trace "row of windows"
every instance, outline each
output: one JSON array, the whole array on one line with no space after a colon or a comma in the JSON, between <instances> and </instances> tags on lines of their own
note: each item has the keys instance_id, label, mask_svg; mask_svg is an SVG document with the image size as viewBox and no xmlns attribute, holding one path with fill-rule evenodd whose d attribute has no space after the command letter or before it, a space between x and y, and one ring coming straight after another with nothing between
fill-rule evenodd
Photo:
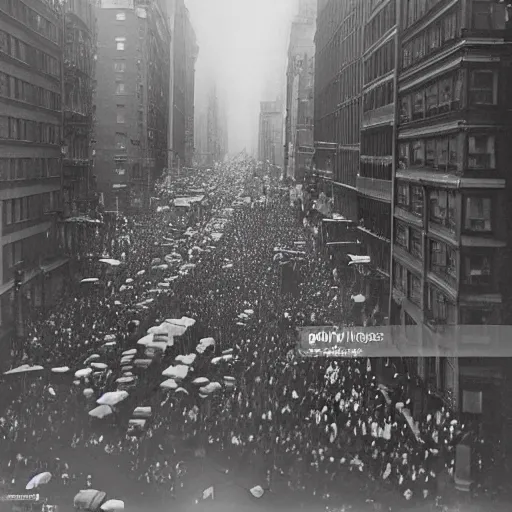
<instances>
[{"instance_id":1,"label":"row of windows","mask_svg":"<svg viewBox=\"0 0 512 512\"><path fill-rule=\"evenodd\" d=\"M53 110L61 110L60 94L32 84L2 72L0 72L0 96L25 102L37 106Z\"/></svg>"},{"instance_id":2,"label":"row of windows","mask_svg":"<svg viewBox=\"0 0 512 512\"><path fill-rule=\"evenodd\" d=\"M32 179L56 177L60 176L60 158L0 158L0 181L27 180Z\"/></svg>"},{"instance_id":3,"label":"row of windows","mask_svg":"<svg viewBox=\"0 0 512 512\"><path fill-rule=\"evenodd\" d=\"M396 4L395 0L391 0L384 8L365 25L364 34L364 46L365 50L372 46L374 44L396 24Z\"/></svg>"},{"instance_id":4,"label":"row of windows","mask_svg":"<svg viewBox=\"0 0 512 512\"><path fill-rule=\"evenodd\" d=\"M380 47L367 58L364 63L364 83L366 84L391 71L395 68L395 45L394 40L391 40Z\"/></svg>"},{"instance_id":5,"label":"row of windows","mask_svg":"<svg viewBox=\"0 0 512 512\"><path fill-rule=\"evenodd\" d=\"M6 139L49 144L59 144L61 140L61 127L58 125L4 116L0 116L0 139Z\"/></svg>"},{"instance_id":6,"label":"row of windows","mask_svg":"<svg viewBox=\"0 0 512 512\"><path fill-rule=\"evenodd\" d=\"M33 69L56 77L60 77L60 68L59 61L55 58L41 50L34 47L10 35L6 32L0 30L0 52L4 53L12 57L30 65Z\"/></svg>"},{"instance_id":7,"label":"row of windows","mask_svg":"<svg viewBox=\"0 0 512 512\"><path fill-rule=\"evenodd\" d=\"M361 138L361 154L368 156L391 156L393 147L393 130L391 126L384 129L374 130L369 130L362 133Z\"/></svg>"},{"instance_id":8,"label":"row of windows","mask_svg":"<svg viewBox=\"0 0 512 512\"><path fill-rule=\"evenodd\" d=\"M444 0L407 0L403 5L403 12L404 28L407 28L413 24L421 18L435 6Z\"/></svg>"},{"instance_id":9,"label":"row of windows","mask_svg":"<svg viewBox=\"0 0 512 512\"><path fill-rule=\"evenodd\" d=\"M376 158L372 158L361 156L360 169L360 176L374 179L391 181L392 177L392 162L382 159Z\"/></svg>"},{"instance_id":10,"label":"row of windows","mask_svg":"<svg viewBox=\"0 0 512 512\"><path fill-rule=\"evenodd\" d=\"M402 50L402 68L404 69L409 67L416 63L425 57L435 52L445 44L457 38L460 30L460 12L457 7L443 16L436 22L409 41L404 44Z\"/></svg>"},{"instance_id":11,"label":"row of windows","mask_svg":"<svg viewBox=\"0 0 512 512\"><path fill-rule=\"evenodd\" d=\"M39 219L43 215L54 210L58 207L59 199L59 192L55 191L49 193L27 196L20 198L12 199L3 201L3 210L4 226L35 219Z\"/></svg>"},{"instance_id":12,"label":"row of windows","mask_svg":"<svg viewBox=\"0 0 512 512\"><path fill-rule=\"evenodd\" d=\"M360 101L345 104L341 109L336 112L336 124L337 132L335 140L343 145L356 144L360 141L360 128L361 124L360 109Z\"/></svg>"},{"instance_id":13,"label":"row of windows","mask_svg":"<svg viewBox=\"0 0 512 512\"><path fill-rule=\"evenodd\" d=\"M363 111L366 112L371 111L376 109L390 104L394 102L394 84L393 80L389 80L373 88L364 94L363 107Z\"/></svg>"},{"instance_id":14,"label":"row of windows","mask_svg":"<svg viewBox=\"0 0 512 512\"><path fill-rule=\"evenodd\" d=\"M468 158L466 169L471 170L492 170L496 168L496 152L494 135L484 134L471 134L467 136L455 134L455 135L418 139L400 143L399 148L399 167L405 169L416 166L432 168L442 172L454 172L461 171L463 159L463 144L467 141L466 149Z\"/></svg>"},{"instance_id":15,"label":"row of windows","mask_svg":"<svg viewBox=\"0 0 512 512\"><path fill-rule=\"evenodd\" d=\"M20 0L0 0L0 9L7 13L39 34L57 44L59 43L58 32L56 24L43 17L39 13L27 6Z\"/></svg>"},{"instance_id":16,"label":"row of windows","mask_svg":"<svg viewBox=\"0 0 512 512\"><path fill-rule=\"evenodd\" d=\"M64 57L66 64L70 64L75 66L81 71L87 75L91 75L93 64L91 43L88 34L85 30L74 28L73 31L68 30L67 34L67 39L64 51Z\"/></svg>"}]
</instances>

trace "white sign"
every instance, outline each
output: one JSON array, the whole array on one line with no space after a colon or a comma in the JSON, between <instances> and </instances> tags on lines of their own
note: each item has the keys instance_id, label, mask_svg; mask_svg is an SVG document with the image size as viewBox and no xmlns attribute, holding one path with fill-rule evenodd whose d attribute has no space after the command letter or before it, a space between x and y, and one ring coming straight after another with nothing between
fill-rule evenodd
<instances>
[{"instance_id":1,"label":"white sign","mask_svg":"<svg viewBox=\"0 0 512 512\"><path fill-rule=\"evenodd\" d=\"M134 9L134 0L101 0L101 8L104 9Z\"/></svg>"}]
</instances>

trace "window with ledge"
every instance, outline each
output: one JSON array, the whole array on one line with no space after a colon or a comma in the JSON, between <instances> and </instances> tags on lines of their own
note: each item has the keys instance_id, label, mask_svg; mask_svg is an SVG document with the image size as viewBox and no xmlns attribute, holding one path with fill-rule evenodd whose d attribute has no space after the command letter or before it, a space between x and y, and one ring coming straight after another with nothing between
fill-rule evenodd
<instances>
[{"instance_id":1,"label":"window with ledge","mask_svg":"<svg viewBox=\"0 0 512 512\"><path fill-rule=\"evenodd\" d=\"M393 280L395 288L399 290L405 294L407 290L407 272L402 265L395 261L394 266Z\"/></svg>"},{"instance_id":2,"label":"window with ledge","mask_svg":"<svg viewBox=\"0 0 512 512\"><path fill-rule=\"evenodd\" d=\"M410 301L418 305L421 304L422 298L422 288L421 279L417 276L410 272L408 272L408 293L407 295Z\"/></svg>"},{"instance_id":3,"label":"window with ledge","mask_svg":"<svg viewBox=\"0 0 512 512\"><path fill-rule=\"evenodd\" d=\"M485 134L479 135L475 134L468 136L468 169L480 170L483 169L495 169L495 136Z\"/></svg>"},{"instance_id":4,"label":"window with ledge","mask_svg":"<svg viewBox=\"0 0 512 512\"><path fill-rule=\"evenodd\" d=\"M498 75L496 71L490 70L474 70L470 72L469 97L469 104L473 106L484 105L497 105L498 87Z\"/></svg>"},{"instance_id":5,"label":"window with ledge","mask_svg":"<svg viewBox=\"0 0 512 512\"><path fill-rule=\"evenodd\" d=\"M448 276L454 279L457 279L456 251L443 242L432 240L430 242L430 254L429 269L438 274Z\"/></svg>"},{"instance_id":6,"label":"window with ledge","mask_svg":"<svg viewBox=\"0 0 512 512\"><path fill-rule=\"evenodd\" d=\"M399 168L401 169L405 169L409 168L410 164L410 155L409 151L410 145L409 141L404 143L400 143L399 146Z\"/></svg>"},{"instance_id":7,"label":"window with ledge","mask_svg":"<svg viewBox=\"0 0 512 512\"><path fill-rule=\"evenodd\" d=\"M431 117L437 115L438 111L439 97L438 93L439 91L438 87L438 83L435 83L426 89L426 116Z\"/></svg>"},{"instance_id":8,"label":"window with ledge","mask_svg":"<svg viewBox=\"0 0 512 512\"><path fill-rule=\"evenodd\" d=\"M400 106L401 104L400 113L400 121L401 123L405 123L410 122L412 118L411 107L411 98L410 96L406 96L401 99Z\"/></svg>"},{"instance_id":9,"label":"window with ledge","mask_svg":"<svg viewBox=\"0 0 512 512\"><path fill-rule=\"evenodd\" d=\"M115 61L114 64L114 71L117 72L125 72L126 68L126 64L125 61Z\"/></svg>"},{"instance_id":10,"label":"window with ledge","mask_svg":"<svg viewBox=\"0 0 512 512\"><path fill-rule=\"evenodd\" d=\"M408 209L410 205L409 184L398 180L397 185L397 205L404 208Z\"/></svg>"},{"instance_id":11,"label":"window with ledge","mask_svg":"<svg viewBox=\"0 0 512 512\"><path fill-rule=\"evenodd\" d=\"M421 119L425 117L425 98L424 89L413 94L412 99L412 120Z\"/></svg>"},{"instance_id":12,"label":"window with ledge","mask_svg":"<svg viewBox=\"0 0 512 512\"><path fill-rule=\"evenodd\" d=\"M424 198L423 189L421 186L413 185L411 188L411 212L419 217L423 217Z\"/></svg>"},{"instance_id":13,"label":"window with ledge","mask_svg":"<svg viewBox=\"0 0 512 512\"><path fill-rule=\"evenodd\" d=\"M421 231L410 227L410 253L419 259L423 259L423 255L422 246L423 248L422 239L422 235Z\"/></svg>"},{"instance_id":14,"label":"window with ledge","mask_svg":"<svg viewBox=\"0 0 512 512\"><path fill-rule=\"evenodd\" d=\"M472 232L485 232L489 233L492 232L492 203L491 198L479 196L471 196L465 198L464 225L464 230Z\"/></svg>"},{"instance_id":15,"label":"window with ledge","mask_svg":"<svg viewBox=\"0 0 512 512\"><path fill-rule=\"evenodd\" d=\"M436 324L449 325L456 323L456 306L441 292L432 285L427 285L427 309L430 320Z\"/></svg>"},{"instance_id":16,"label":"window with ledge","mask_svg":"<svg viewBox=\"0 0 512 512\"><path fill-rule=\"evenodd\" d=\"M409 249L409 238L408 227L398 220L395 225L395 243L403 248L407 250Z\"/></svg>"},{"instance_id":17,"label":"window with ledge","mask_svg":"<svg viewBox=\"0 0 512 512\"><path fill-rule=\"evenodd\" d=\"M125 88L125 83L123 82L117 81L116 84L116 94L119 95L124 94L126 93Z\"/></svg>"},{"instance_id":18,"label":"window with ledge","mask_svg":"<svg viewBox=\"0 0 512 512\"><path fill-rule=\"evenodd\" d=\"M127 137L125 133L117 132L116 133L115 137L116 143L116 149L122 150L126 150L126 143Z\"/></svg>"},{"instance_id":19,"label":"window with ledge","mask_svg":"<svg viewBox=\"0 0 512 512\"><path fill-rule=\"evenodd\" d=\"M124 37L117 37L115 38L116 44L116 48L118 51L122 51L125 50L125 46L126 38Z\"/></svg>"},{"instance_id":20,"label":"window with ledge","mask_svg":"<svg viewBox=\"0 0 512 512\"><path fill-rule=\"evenodd\" d=\"M117 105L117 123L120 124L124 124L125 122L125 116L124 105Z\"/></svg>"},{"instance_id":21,"label":"window with ledge","mask_svg":"<svg viewBox=\"0 0 512 512\"><path fill-rule=\"evenodd\" d=\"M119 12L121 13L116 13L116 21L125 21L126 19L126 13L124 12Z\"/></svg>"},{"instance_id":22,"label":"window with ledge","mask_svg":"<svg viewBox=\"0 0 512 512\"><path fill-rule=\"evenodd\" d=\"M438 190L431 190L429 194L429 217L430 221L448 228L452 231L455 231L456 220L455 207L455 195L452 191Z\"/></svg>"},{"instance_id":23,"label":"window with ledge","mask_svg":"<svg viewBox=\"0 0 512 512\"><path fill-rule=\"evenodd\" d=\"M412 165L416 166L420 166L424 165L425 161L425 141L421 139L412 141Z\"/></svg>"},{"instance_id":24,"label":"window with ledge","mask_svg":"<svg viewBox=\"0 0 512 512\"><path fill-rule=\"evenodd\" d=\"M463 283L469 285L479 287L487 287L491 286L493 281L492 270L492 259L491 255L473 254L464 256L464 264Z\"/></svg>"},{"instance_id":25,"label":"window with ledge","mask_svg":"<svg viewBox=\"0 0 512 512\"><path fill-rule=\"evenodd\" d=\"M473 0L471 5L472 17L472 28L476 30L504 30L506 21L507 13L506 3L499 3L494 0Z\"/></svg>"}]
</instances>

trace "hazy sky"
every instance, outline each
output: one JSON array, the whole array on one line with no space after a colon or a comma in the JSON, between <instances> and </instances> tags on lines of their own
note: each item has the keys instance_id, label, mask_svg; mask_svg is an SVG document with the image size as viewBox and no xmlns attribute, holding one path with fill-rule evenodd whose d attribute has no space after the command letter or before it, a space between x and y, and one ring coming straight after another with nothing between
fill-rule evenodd
<instances>
[{"instance_id":1,"label":"hazy sky","mask_svg":"<svg viewBox=\"0 0 512 512\"><path fill-rule=\"evenodd\" d=\"M201 82L208 76L216 76L219 92L228 100L229 152L237 152L246 147L249 152L256 147L259 109L259 101L272 100L276 97L264 97L269 94L268 86L269 82L274 82L277 95L279 79L284 88L284 82L288 36L297 0L184 0L189 9L199 45L199 55L196 67L196 81L198 94L201 94Z\"/></svg>"}]
</instances>

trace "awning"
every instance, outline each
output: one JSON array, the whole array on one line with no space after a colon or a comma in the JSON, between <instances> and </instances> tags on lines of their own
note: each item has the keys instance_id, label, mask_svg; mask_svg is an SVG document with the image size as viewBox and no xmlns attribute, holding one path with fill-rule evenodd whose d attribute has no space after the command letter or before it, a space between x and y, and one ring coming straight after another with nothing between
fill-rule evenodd
<instances>
[{"instance_id":1,"label":"awning","mask_svg":"<svg viewBox=\"0 0 512 512\"><path fill-rule=\"evenodd\" d=\"M365 256L348 254L347 255L350 260L349 265L356 264L369 264L371 260L369 256Z\"/></svg>"}]
</instances>

